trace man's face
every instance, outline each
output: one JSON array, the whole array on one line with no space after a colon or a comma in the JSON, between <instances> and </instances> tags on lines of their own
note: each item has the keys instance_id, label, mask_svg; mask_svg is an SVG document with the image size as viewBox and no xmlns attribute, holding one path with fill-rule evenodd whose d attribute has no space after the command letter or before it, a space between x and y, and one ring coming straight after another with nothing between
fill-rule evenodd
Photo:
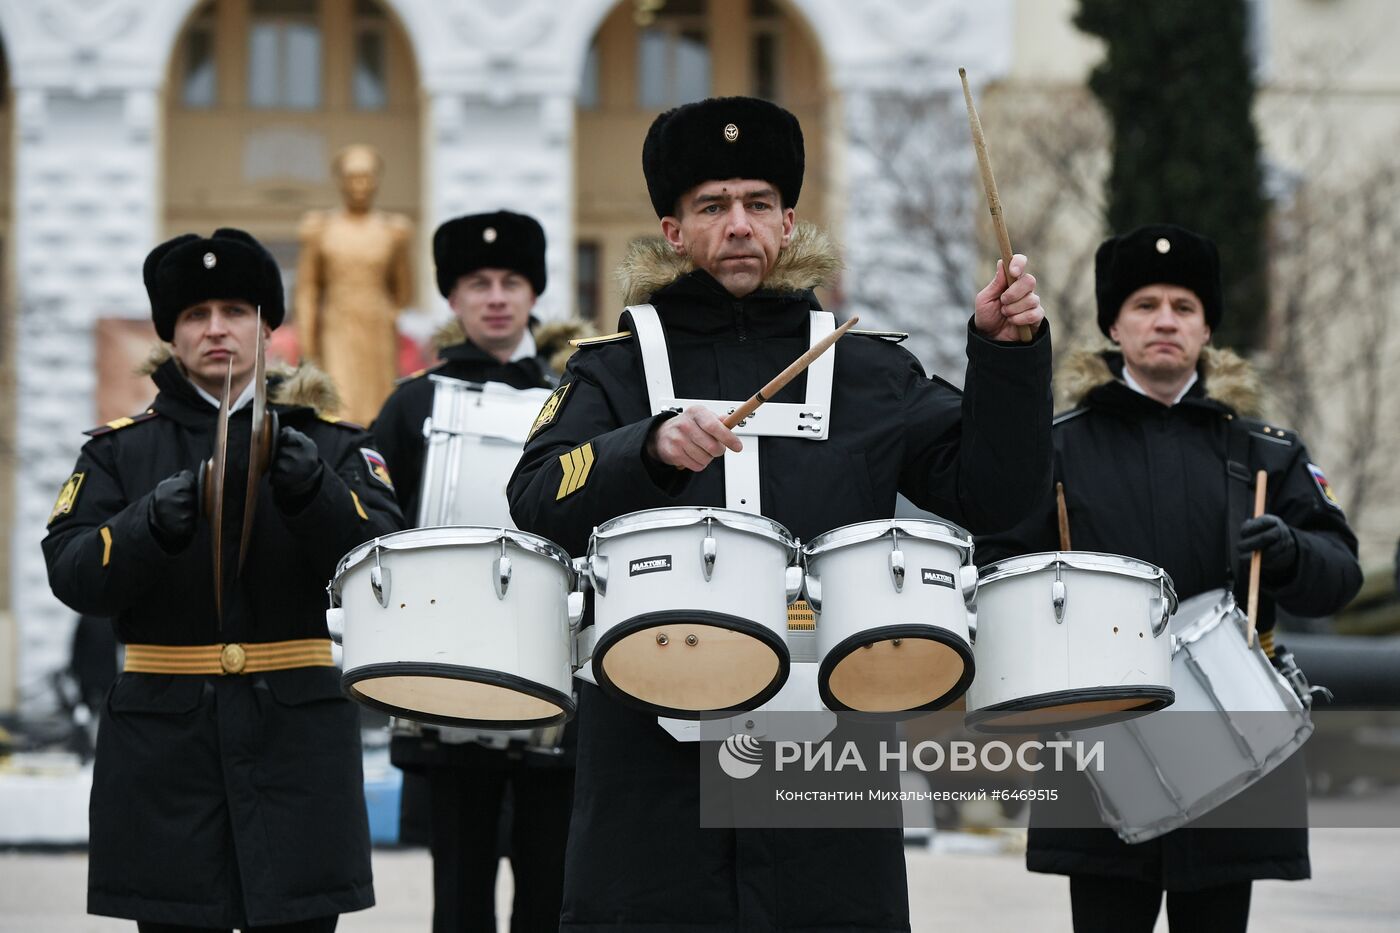
<instances>
[{"instance_id":1,"label":"man's face","mask_svg":"<svg viewBox=\"0 0 1400 933\"><path fill-rule=\"evenodd\" d=\"M449 298L449 304L467 336L477 346L489 352L514 351L526 328L536 297L530 282L521 274L513 270L497 268L481 268L459 278Z\"/></svg>"},{"instance_id":2,"label":"man's face","mask_svg":"<svg viewBox=\"0 0 1400 933\"><path fill-rule=\"evenodd\" d=\"M782 207L778 190L766 181L747 179L731 179L702 183L684 194L678 201L676 215L662 218L663 235L678 253L690 257L697 268L705 270L735 297L742 297L756 290L775 266L780 252L789 242L794 226L794 209Z\"/></svg>"},{"instance_id":3,"label":"man's face","mask_svg":"<svg viewBox=\"0 0 1400 933\"><path fill-rule=\"evenodd\" d=\"M231 360L233 371L233 390L236 396L247 383L255 364L257 317L256 308L250 303L239 300L211 300L185 308L176 319L172 341L173 352L191 381L213 395L218 396L222 391L225 375ZM265 341L270 335L271 328L263 323Z\"/></svg>"},{"instance_id":4,"label":"man's face","mask_svg":"<svg viewBox=\"0 0 1400 933\"><path fill-rule=\"evenodd\" d=\"M371 150L363 148L352 148L346 152L340 160L339 171L339 184L346 207L352 211L366 211L371 207L377 192L379 167L378 160Z\"/></svg>"},{"instance_id":5,"label":"man's face","mask_svg":"<svg viewBox=\"0 0 1400 933\"><path fill-rule=\"evenodd\" d=\"M1167 379L1185 375L1195 369L1201 353L1211 336L1211 330L1205 319L1203 304L1194 291L1184 287L1166 284L1153 284L1137 289L1122 304L1117 319L1110 329L1110 337L1120 345L1125 361L1135 372L1154 378Z\"/></svg>"}]
</instances>

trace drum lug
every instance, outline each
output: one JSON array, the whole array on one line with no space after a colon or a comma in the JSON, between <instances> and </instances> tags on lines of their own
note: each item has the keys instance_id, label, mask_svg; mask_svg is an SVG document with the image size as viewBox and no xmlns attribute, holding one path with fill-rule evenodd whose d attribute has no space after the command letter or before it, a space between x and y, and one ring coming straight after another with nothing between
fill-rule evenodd
<instances>
[{"instance_id":1,"label":"drum lug","mask_svg":"<svg viewBox=\"0 0 1400 933\"><path fill-rule=\"evenodd\" d=\"M1159 593L1157 598L1151 601L1157 605L1150 605L1149 609L1150 615L1149 620L1154 638L1159 637L1166 628L1169 622L1171 613L1170 603L1165 594L1165 580L1159 577Z\"/></svg>"},{"instance_id":2,"label":"drum lug","mask_svg":"<svg viewBox=\"0 0 1400 933\"><path fill-rule=\"evenodd\" d=\"M905 576L905 562L904 555L899 546L898 538L899 532L897 528L891 529L892 537L892 550L889 557L889 563L892 581L896 592L902 592Z\"/></svg>"},{"instance_id":3,"label":"drum lug","mask_svg":"<svg viewBox=\"0 0 1400 933\"><path fill-rule=\"evenodd\" d=\"M807 601L815 613L820 614L822 603L822 590L819 576L807 570L804 581Z\"/></svg>"},{"instance_id":4,"label":"drum lug","mask_svg":"<svg viewBox=\"0 0 1400 933\"><path fill-rule=\"evenodd\" d=\"M606 597L608 573L608 557L594 553L588 559L588 577L591 585L595 592L600 596Z\"/></svg>"},{"instance_id":5,"label":"drum lug","mask_svg":"<svg viewBox=\"0 0 1400 933\"><path fill-rule=\"evenodd\" d=\"M582 620L585 610L585 599L583 591L574 591L567 594L567 610L570 630L577 630Z\"/></svg>"},{"instance_id":6,"label":"drum lug","mask_svg":"<svg viewBox=\"0 0 1400 933\"><path fill-rule=\"evenodd\" d=\"M978 580L978 570L975 564L969 563L959 568L960 585L965 604L969 610L975 611Z\"/></svg>"},{"instance_id":7,"label":"drum lug","mask_svg":"<svg viewBox=\"0 0 1400 933\"><path fill-rule=\"evenodd\" d=\"M500 542L501 548L501 553L494 563L493 583L498 599L504 599L509 587L512 576L512 560L506 553L505 540L503 537Z\"/></svg>"},{"instance_id":8,"label":"drum lug","mask_svg":"<svg viewBox=\"0 0 1400 933\"><path fill-rule=\"evenodd\" d=\"M708 516L705 520L706 535L702 542L702 561L704 577L707 583L711 580L717 556L717 542L713 535L713 518Z\"/></svg>"},{"instance_id":9,"label":"drum lug","mask_svg":"<svg viewBox=\"0 0 1400 933\"><path fill-rule=\"evenodd\" d=\"M370 582L372 591L376 599L382 608L388 608L391 585L391 575L389 570L381 566L381 549L376 542L374 550L374 565L370 571Z\"/></svg>"},{"instance_id":10,"label":"drum lug","mask_svg":"<svg viewBox=\"0 0 1400 933\"><path fill-rule=\"evenodd\" d=\"M330 639L336 644L343 644L344 618L344 608L333 607L326 610L325 616L327 629Z\"/></svg>"},{"instance_id":11,"label":"drum lug","mask_svg":"<svg viewBox=\"0 0 1400 933\"><path fill-rule=\"evenodd\" d=\"M801 566L795 564L787 567L785 571L785 581L786 599L789 604L796 600L801 592L803 584L803 572Z\"/></svg>"},{"instance_id":12,"label":"drum lug","mask_svg":"<svg viewBox=\"0 0 1400 933\"><path fill-rule=\"evenodd\" d=\"M1063 624L1067 598L1067 589L1061 577L1061 564L1057 562L1055 566L1055 579L1052 584L1052 602L1056 623Z\"/></svg>"}]
</instances>

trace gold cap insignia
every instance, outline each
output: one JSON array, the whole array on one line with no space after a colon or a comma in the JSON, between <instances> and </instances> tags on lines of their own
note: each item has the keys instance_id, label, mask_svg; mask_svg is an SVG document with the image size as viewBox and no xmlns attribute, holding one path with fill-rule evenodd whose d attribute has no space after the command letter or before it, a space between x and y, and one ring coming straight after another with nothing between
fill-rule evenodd
<instances>
[{"instance_id":1,"label":"gold cap insignia","mask_svg":"<svg viewBox=\"0 0 1400 933\"><path fill-rule=\"evenodd\" d=\"M488 227L484 229L482 236L485 243L494 243L498 237L497 230L493 227Z\"/></svg>"},{"instance_id":2,"label":"gold cap insignia","mask_svg":"<svg viewBox=\"0 0 1400 933\"><path fill-rule=\"evenodd\" d=\"M1155 244L1156 250L1161 254L1167 254L1171 249L1172 244L1166 237L1157 239Z\"/></svg>"},{"instance_id":3,"label":"gold cap insignia","mask_svg":"<svg viewBox=\"0 0 1400 933\"><path fill-rule=\"evenodd\" d=\"M212 252L207 252L203 255L202 260L203 264L206 269L213 269L217 264L217 256Z\"/></svg>"},{"instance_id":4,"label":"gold cap insignia","mask_svg":"<svg viewBox=\"0 0 1400 933\"><path fill-rule=\"evenodd\" d=\"M735 123L729 123L724 128L724 138L731 143L736 142L739 136L739 129Z\"/></svg>"}]
</instances>

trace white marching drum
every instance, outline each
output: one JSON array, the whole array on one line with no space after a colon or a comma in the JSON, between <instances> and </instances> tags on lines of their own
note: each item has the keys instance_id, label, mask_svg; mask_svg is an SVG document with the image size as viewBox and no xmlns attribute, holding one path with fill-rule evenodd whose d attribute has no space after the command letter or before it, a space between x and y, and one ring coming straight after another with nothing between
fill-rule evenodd
<instances>
[{"instance_id":1,"label":"white marching drum","mask_svg":"<svg viewBox=\"0 0 1400 933\"><path fill-rule=\"evenodd\" d=\"M595 594L590 673L598 685L611 695L635 707L669 717L692 718L710 711L754 709L776 694L788 677L787 607L800 590L797 543L783 526L763 516L720 508L680 507L635 512L609 521L595 529L589 545L588 572Z\"/></svg>"},{"instance_id":2,"label":"white marching drum","mask_svg":"<svg viewBox=\"0 0 1400 933\"><path fill-rule=\"evenodd\" d=\"M434 386L432 414L424 426L426 444L417 523L421 527L463 524L504 527L511 525L506 489L534 420L551 391L543 388L517 389L498 383L477 384L438 375L429 376Z\"/></svg>"},{"instance_id":3,"label":"white marching drum","mask_svg":"<svg viewBox=\"0 0 1400 933\"><path fill-rule=\"evenodd\" d=\"M822 700L829 709L869 712L927 711L941 708L961 696L973 680L974 668L965 598L976 586L976 569L971 565L972 539L966 531L951 524L928 520L896 519L847 525L818 536L803 549L806 595L817 616L818 686Z\"/></svg>"},{"instance_id":4,"label":"white marching drum","mask_svg":"<svg viewBox=\"0 0 1400 933\"><path fill-rule=\"evenodd\" d=\"M1088 742L1104 740L1112 767L1087 771L1102 817L1124 841L1134 843L1152 839L1197 819L1258 781L1299 749L1313 731L1307 704L1271 663L1258 643L1248 647L1245 636L1246 619L1228 590L1219 589L1198 595L1182 603L1173 621L1173 684L1177 698L1171 709L1160 714L1075 733L1075 738Z\"/></svg>"},{"instance_id":5,"label":"white marching drum","mask_svg":"<svg viewBox=\"0 0 1400 933\"><path fill-rule=\"evenodd\" d=\"M574 577L568 554L548 540L516 530L471 526L447 526L404 531L367 542L341 559L330 588L332 604L343 609L344 688L357 701L399 717L442 725L502 729L529 729L559 724L572 716L570 595Z\"/></svg>"},{"instance_id":6,"label":"white marching drum","mask_svg":"<svg viewBox=\"0 0 1400 933\"><path fill-rule=\"evenodd\" d=\"M1173 702L1171 646L1167 626L1177 601L1170 577L1160 568L1133 558L1092 552L1054 552L1021 556L983 568L977 587L974 650L978 673L967 694L967 725L981 733L1073 729L1163 708Z\"/></svg>"}]
</instances>

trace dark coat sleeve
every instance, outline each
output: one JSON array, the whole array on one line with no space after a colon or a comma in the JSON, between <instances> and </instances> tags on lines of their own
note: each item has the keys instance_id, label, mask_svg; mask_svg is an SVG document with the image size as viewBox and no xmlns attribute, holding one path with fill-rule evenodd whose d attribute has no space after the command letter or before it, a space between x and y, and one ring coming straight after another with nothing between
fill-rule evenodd
<instances>
[{"instance_id":1,"label":"dark coat sleeve","mask_svg":"<svg viewBox=\"0 0 1400 933\"><path fill-rule=\"evenodd\" d=\"M1293 529L1298 546L1298 562L1293 571L1281 576L1261 573L1261 583L1280 606L1293 614L1306 617L1323 616L1340 610L1356 595L1362 583L1357 540L1340 507L1327 497L1309 468L1311 461L1306 447L1300 442L1293 446L1293 455L1281 471L1271 471L1267 510L1282 519ZM1270 586L1270 575L1277 582Z\"/></svg>"},{"instance_id":2,"label":"dark coat sleeve","mask_svg":"<svg viewBox=\"0 0 1400 933\"><path fill-rule=\"evenodd\" d=\"M306 430L316 443L325 468L319 490L309 503L296 514L283 516L289 529L311 553L313 560L333 566L340 557L365 541L403 529L404 521L391 488L371 475L362 449L373 449L373 438L362 429L316 421Z\"/></svg>"},{"instance_id":3,"label":"dark coat sleeve","mask_svg":"<svg viewBox=\"0 0 1400 933\"><path fill-rule=\"evenodd\" d=\"M904 398L908 440L899 489L917 505L980 533L999 532L1025 520L1044 499L1051 484L1051 344L1047 323L1028 345L986 341L969 324L967 377L961 397L946 383L926 378L916 363Z\"/></svg>"},{"instance_id":4,"label":"dark coat sleeve","mask_svg":"<svg viewBox=\"0 0 1400 933\"><path fill-rule=\"evenodd\" d=\"M53 518L42 544L50 585L55 595L66 605L80 613L114 616L134 605L166 574L176 556L165 552L152 535L148 518L152 490L126 490L117 467L114 441L110 436L92 439L84 447L73 470L83 477L71 512Z\"/></svg>"},{"instance_id":5,"label":"dark coat sleeve","mask_svg":"<svg viewBox=\"0 0 1400 933\"><path fill-rule=\"evenodd\" d=\"M511 515L519 528L546 537L577 557L584 553L593 527L621 513L671 505L691 475L677 470L674 482L645 453L645 443L654 424L670 415L651 416L625 424L621 423L604 387L606 376L593 360L574 354L558 391L563 391L554 419L536 430L527 443L508 487ZM596 351L584 351L592 358Z\"/></svg>"},{"instance_id":6,"label":"dark coat sleeve","mask_svg":"<svg viewBox=\"0 0 1400 933\"><path fill-rule=\"evenodd\" d=\"M427 393L429 401L424 402L424 394L415 381L403 385L388 398L371 428L376 448L384 458L394 482L396 496L404 518L410 524L417 524L425 448L423 425L430 412L432 393Z\"/></svg>"}]
</instances>

